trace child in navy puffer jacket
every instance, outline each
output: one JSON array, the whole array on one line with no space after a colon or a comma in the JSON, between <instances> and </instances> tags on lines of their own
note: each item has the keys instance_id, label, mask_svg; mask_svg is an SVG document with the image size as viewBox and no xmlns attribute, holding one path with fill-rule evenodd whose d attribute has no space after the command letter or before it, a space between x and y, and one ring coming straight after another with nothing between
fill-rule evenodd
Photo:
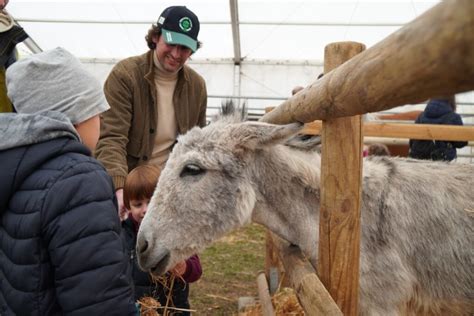
<instances>
[{"instance_id":1,"label":"child in navy puffer jacket","mask_svg":"<svg viewBox=\"0 0 474 316\"><path fill-rule=\"evenodd\" d=\"M100 125L99 114L109 109L99 82L83 68L79 60L64 49L58 48L22 59L10 66L6 72L8 95L18 113L0 113L0 315L135 315L137 311L133 299L131 282L127 275L127 262L122 240L120 236L121 229L116 210L117 206L112 180L102 165L91 156L99 137Z\"/></svg>"}]
</instances>

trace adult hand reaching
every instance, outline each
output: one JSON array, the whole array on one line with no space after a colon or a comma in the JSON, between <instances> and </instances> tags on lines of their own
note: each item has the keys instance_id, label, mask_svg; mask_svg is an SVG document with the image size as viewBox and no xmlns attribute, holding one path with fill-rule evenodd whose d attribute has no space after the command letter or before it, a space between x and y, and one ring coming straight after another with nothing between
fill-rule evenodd
<instances>
[{"instance_id":1,"label":"adult hand reaching","mask_svg":"<svg viewBox=\"0 0 474 316\"><path fill-rule=\"evenodd\" d=\"M127 208L125 206L123 200L123 189L121 188L116 191L116 196L118 203L118 214L121 221L127 220L129 212Z\"/></svg>"}]
</instances>

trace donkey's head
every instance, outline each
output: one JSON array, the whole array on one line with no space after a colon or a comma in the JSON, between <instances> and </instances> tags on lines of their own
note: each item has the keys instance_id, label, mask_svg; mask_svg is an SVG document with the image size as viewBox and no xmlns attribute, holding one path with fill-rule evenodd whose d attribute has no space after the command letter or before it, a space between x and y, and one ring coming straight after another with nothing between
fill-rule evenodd
<instances>
[{"instance_id":1,"label":"donkey's head","mask_svg":"<svg viewBox=\"0 0 474 316\"><path fill-rule=\"evenodd\" d=\"M185 135L180 137L161 174L158 184L138 233L137 250L139 263L142 269L157 274L162 274L170 269L178 262L200 251L212 242L231 230L250 222L256 199L250 175L249 168L256 153L266 147L280 143L300 130L302 124L276 125L253 122L236 122L235 118L227 116L202 129L195 127Z\"/></svg>"}]
</instances>

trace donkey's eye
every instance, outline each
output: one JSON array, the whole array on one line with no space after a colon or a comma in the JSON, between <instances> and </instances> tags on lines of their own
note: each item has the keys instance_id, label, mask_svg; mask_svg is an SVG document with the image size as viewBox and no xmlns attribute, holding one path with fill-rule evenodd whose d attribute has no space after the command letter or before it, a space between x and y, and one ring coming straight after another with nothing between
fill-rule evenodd
<instances>
[{"instance_id":1,"label":"donkey's eye","mask_svg":"<svg viewBox=\"0 0 474 316\"><path fill-rule=\"evenodd\" d=\"M180 177L189 176L195 176L201 174L205 172L206 171L199 166L195 164L187 164L183 169L180 174Z\"/></svg>"}]
</instances>

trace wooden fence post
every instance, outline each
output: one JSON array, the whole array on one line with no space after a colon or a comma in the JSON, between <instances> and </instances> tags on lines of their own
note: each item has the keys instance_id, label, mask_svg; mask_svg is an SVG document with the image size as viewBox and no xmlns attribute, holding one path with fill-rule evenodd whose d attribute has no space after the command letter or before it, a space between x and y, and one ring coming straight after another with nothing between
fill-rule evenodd
<instances>
[{"instance_id":1,"label":"wooden fence post","mask_svg":"<svg viewBox=\"0 0 474 316\"><path fill-rule=\"evenodd\" d=\"M361 115L356 116L331 119L323 121L322 136L321 175L321 204L319 230L318 274L322 282L340 308L344 315L358 315L360 232L360 210L362 167L362 143L363 139ZM343 42L328 44L325 49L324 73L328 72L342 64L365 49L363 44L352 42Z\"/></svg>"}]
</instances>

